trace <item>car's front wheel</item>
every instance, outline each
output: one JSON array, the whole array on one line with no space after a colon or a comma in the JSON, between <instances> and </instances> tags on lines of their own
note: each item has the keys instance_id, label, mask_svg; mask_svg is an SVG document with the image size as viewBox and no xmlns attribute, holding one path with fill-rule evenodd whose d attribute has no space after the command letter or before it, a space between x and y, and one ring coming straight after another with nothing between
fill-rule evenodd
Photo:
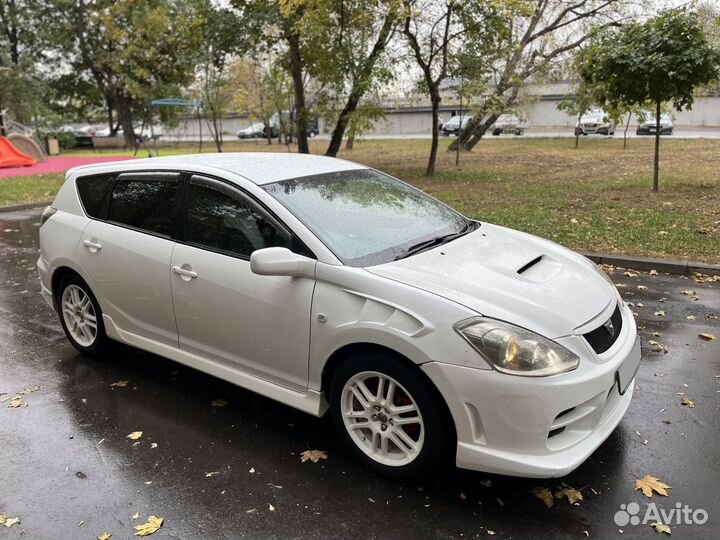
<instances>
[{"instance_id":1,"label":"car's front wheel","mask_svg":"<svg viewBox=\"0 0 720 540\"><path fill-rule=\"evenodd\" d=\"M439 404L427 384L414 369L407 367L393 358L376 354L360 354L345 360L333 376L330 388L330 402L332 418L341 438L353 454L369 468L377 472L396 479L407 479L431 472L440 462L449 437L449 426L445 425Z\"/></svg>"},{"instance_id":2,"label":"car's front wheel","mask_svg":"<svg viewBox=\"0 0 720 540\"><path fill-rule=\"evenodd\" d=\"M97 354L106 347L109 341L106 335L102 318L102 313L98 303L87 284L78 275L70 275L63 279L58 288L56 300L62 326L68 339L75 348L82 353L92 355Z\"/></svg>"}]
</instances>

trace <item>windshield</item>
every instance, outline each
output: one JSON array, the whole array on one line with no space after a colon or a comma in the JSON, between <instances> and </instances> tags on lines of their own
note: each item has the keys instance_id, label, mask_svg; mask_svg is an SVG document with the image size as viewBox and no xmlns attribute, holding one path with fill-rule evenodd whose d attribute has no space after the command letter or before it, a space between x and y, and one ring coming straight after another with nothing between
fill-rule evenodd
<instances>
[{"instance_id":1,"label":"windshield","mask_svg":"<svg viewBox=\"0 0 720 540\"><path fill-rule=\"evenodd\" d=\"M394 178L370 169L359 169L311 176L277 182L262 187L281 203L310 229L346 266L370 266L389 262L402 255L418 243L438 237L470 231L472 222L430 196Z\"/></svg>"}]
</instances>

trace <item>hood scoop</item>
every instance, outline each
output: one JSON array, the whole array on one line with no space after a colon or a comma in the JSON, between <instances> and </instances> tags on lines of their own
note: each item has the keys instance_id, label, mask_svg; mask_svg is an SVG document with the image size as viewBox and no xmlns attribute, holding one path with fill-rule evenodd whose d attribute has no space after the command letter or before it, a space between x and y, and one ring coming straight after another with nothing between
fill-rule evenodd
<instances>
[{"instance_id":1,"label":"hood scoop","mask_svg":"<svg viewBox=\"0 0 720 540\"><path fill-rule=\"evenodd\" d=\"M549 281L561 273L563 266L561 263L555 260L549 255L542 254L534 257L517 269L516 273L528 281L536 283L544 283Z\"/></svg>"}]
</instances>

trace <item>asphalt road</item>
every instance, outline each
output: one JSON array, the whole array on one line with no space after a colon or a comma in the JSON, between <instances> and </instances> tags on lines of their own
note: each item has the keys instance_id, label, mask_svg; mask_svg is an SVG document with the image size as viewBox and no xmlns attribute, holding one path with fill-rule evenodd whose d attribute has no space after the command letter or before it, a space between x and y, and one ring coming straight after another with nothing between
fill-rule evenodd
<instances>
[{"instance_id":1,"label":"asphalt road","mask_svg":"<svg viewBox=\"0 0 720 540\"><path fill-rule=\"evenodd\" d=\"M132 539L133 528L150 514L165 517L164 527L150 538L167 539L334 539L595 538L659 538L649 524L618 526L613 519L621 504L638 503L643 517L649 502L668 512L679 504L706 511L710 518L705 524L671 524L674 538L716 538L719 524L720 443L720 319L706 319L711 312L720 317L720 283L701 283L679 276L626 276L619 270L613 275L627 301L634 303L645 344L633 402L621 425L585 464L562 480L534 481L448 469L416 483L401 484L373 475L356 464L341 447L327 419L313 418L162 358L123 347L98 361L78 355L65 339L56 316L40 297L36 273L38 210L0 214L0 401L0 513L22 520L9 528L0 525L0 539L93 539L107 531L116 539ZM537 485L556 490L564 483L581 491L584 499L577 507L559 499L550 509L528 491ZM669 496L649 499L634 489L635 480L649 474L670 485ZM308 448L327 451L327 461L301 463L299 454ZM14 393L37 386L41 388L22 397L28 407L8 408ZM664 344L669 352L652 352L649 338ZM714 333L719 339L702 342L698 332ZM225 408L210 406L218 398L229 401ZM144 432L137 442L126 437L133 431ZM694 401L694 409L680 403L684 396ZM110 387L121 379L130 381L126 387Z\"/></svg>"}]
</instances>

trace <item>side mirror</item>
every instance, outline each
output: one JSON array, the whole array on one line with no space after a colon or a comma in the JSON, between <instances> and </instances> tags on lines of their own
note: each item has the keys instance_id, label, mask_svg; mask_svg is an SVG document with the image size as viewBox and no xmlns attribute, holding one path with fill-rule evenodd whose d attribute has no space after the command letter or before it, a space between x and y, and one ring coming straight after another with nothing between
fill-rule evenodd
<instances>
[{"instance_id":1,"label":"side mirror","mask_svg":"<svg viewBox=\"0 0 720 540\"><path fill-rule=\"evenodd\" d=\"M250 259L250 267L252 272L259 275L304 277L311 278L315 278L315 271L316 261L307 257L294 253L287 248L279 247L271 247L257 250L252 253Z\"/></svg>"}]
</instances>

